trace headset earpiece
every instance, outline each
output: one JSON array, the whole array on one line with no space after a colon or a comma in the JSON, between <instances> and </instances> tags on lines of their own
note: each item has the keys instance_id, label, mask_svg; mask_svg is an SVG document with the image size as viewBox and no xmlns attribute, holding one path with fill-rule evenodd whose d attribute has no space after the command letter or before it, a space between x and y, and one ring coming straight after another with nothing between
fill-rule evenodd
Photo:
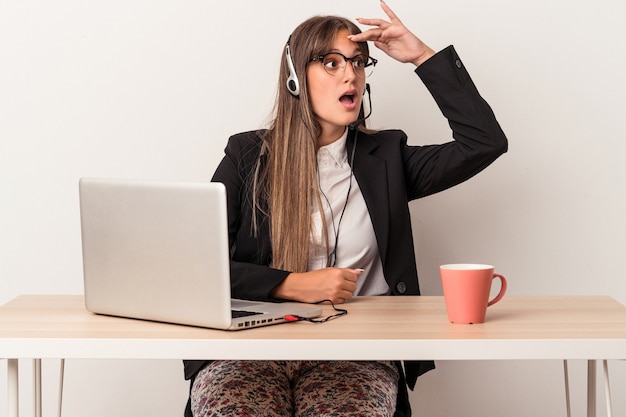
<instances>
[{"instance_id":1,"label":"headset earpiece","mask_svg":"<svg viewBox=\"0 0 626 417\"><path fill-rule=\"evenodd\" d=\"M294 97L298 97L300 93L300 88L296 72L293 63L290 51L290 46L288 40L286 47L286 59L289 70L289 76L286 82L286 86L289 91Z\"/></svg>"}]
</instances>

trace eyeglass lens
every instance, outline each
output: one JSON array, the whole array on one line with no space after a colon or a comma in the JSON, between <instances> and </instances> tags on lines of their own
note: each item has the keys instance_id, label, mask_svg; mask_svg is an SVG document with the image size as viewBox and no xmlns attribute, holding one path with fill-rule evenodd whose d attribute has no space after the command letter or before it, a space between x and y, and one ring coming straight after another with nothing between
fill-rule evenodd
<instances>
[{"instance_id":1,"label":"eyeglass lens","mask_svg":"<svg viewBox=\"0 0 626 417\"><path fill-rule=\"evenodd\" d=\"M351 58L345 57L341 54L337 53L329 53L324 55L321 61L322 64L327 73L331 75L338 75L344 72L347 64L346 61L350 61L355 74L360 77L368 77L373 71L374 66L372 65L367 66L369 59L366 55L359 54Z\"/></svg>"}]
</instances>

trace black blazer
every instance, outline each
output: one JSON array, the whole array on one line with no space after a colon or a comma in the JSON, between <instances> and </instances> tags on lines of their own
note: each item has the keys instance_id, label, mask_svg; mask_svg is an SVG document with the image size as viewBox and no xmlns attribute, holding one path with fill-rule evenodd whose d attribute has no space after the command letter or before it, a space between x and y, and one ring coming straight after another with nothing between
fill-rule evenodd
<instances>
[{"instance_id":1,"label":"black blazer","mask_svg":"<svg viewBox=\"0 0 626 417\"><path fill-rule=\"evenodd\" d=\"M454 48L450 46L421 65L416 71L432 95L452 129L454 141L440 145L420 146L408 146L406 134L399 130L385 130L374 133L350 132L347 145L350 150L356 140L353 171L367 206L373 224L385 278L393 295L420 295L408 201L439 192L462 182L481 171L507 150L507 140L488 104L482 99ZM256 237L252 235L252 216L250 179L260 152L262 130L233 135L228 142L224 157L211 180L224 183L227 189L230 240L232 251L231 274L232 296L237 298L269 300L269 294L290 272L270 268L272 251L269 239L269 226L266 219L258 219L261 225L260 232ZM418 376L434 367L432 362L405 362L404 369L398 364L403 379L398 398L398 415L410 416L406 386L413 389ZM185 376L191 380L207 361L185 361Z\"/></svg>"}]
</instances>

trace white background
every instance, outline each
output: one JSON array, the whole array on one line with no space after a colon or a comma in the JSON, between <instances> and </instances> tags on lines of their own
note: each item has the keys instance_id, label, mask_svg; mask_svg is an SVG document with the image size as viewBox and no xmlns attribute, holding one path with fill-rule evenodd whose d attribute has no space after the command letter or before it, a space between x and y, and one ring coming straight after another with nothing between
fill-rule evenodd
<instances>
[{"instance_id":1,"label":"white background","mask_svg":"<svg viewBox=\"0 0 626 417\"><path fill-rule=\"evenodd\" d=\"M77 183L84 176L205 181L211 177L230 134L264 126L274 101L280 53L292 29L313 14L337 14L349 17L384 17L375 0L310 1L108 0L0 0L0 304L26 293L83 293ZM614 0L389 0L389 4L415 33L436 50L454 44L483 96L491 104L510 141L509 151L481 174L461 186L412 204L420 278L424 294L441 295L437 265L452 262L491 263L509 279L509 295L607 294L626 304L624 261L626 253L626 137L624 103L626 97L625 2ZM412 399L415 416L565 416L561 365L560 361L444 363L420 380ZM64 416L181 416L188 390L179 361L67 361ZM394 62L376 50L371 53L380 61L372 78L373 128L404 128L415 145L449 141L449 128L411 67ZM584 411L584 362L573 362L574 406ZM626 362L610 362L614 392L625 383ZM44 361L44 384L55 394L57 360ZM5 416L6 380L0 376L0 417ZM614 395L616 415L626 415L624 395ZM56 401L53 395L45 398L45 412L54 412ZM23 382L30 378L30 362L20 363ZM33 405L25 401L21 410L28 416ZM0 375L6 375L6 363L1 361Z\"/></svg>"}]
</instances>

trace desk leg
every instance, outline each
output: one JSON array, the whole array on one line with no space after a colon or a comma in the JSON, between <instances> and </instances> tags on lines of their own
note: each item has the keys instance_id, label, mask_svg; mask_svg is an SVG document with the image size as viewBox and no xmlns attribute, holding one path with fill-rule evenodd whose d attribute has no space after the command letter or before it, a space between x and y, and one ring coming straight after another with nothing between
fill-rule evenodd
<instances>
[{"instance_id":1,"label":"desk leg","mask_svg":"<svg viewBox=\"0 0 626 417\"><path fill-rule=\"evenodd\" d=\"M18 359L8 359L7 363L8 383L7 387L8 389L8 417L19 417L19 401L18 368Z\"/></svg>"},{"instance_id":2,"label":"desk leg","mask_svg":"<svg viewBox=\"0 0 626 417\"><path fill-rule=\"evenodd\" d=\"M58 417L62 416L63 391L64 380L65 366L65 359L62 358L60 362L60 371L59 386L58 407Z\"/></svg>"},{"instance_id":3,"label":"desk leg","mask_svg":"<svg viewBox=\"0 0 626 417\"><path fill-rule=\"evenodd\" d=\"M564 369L564 375L566 406L566 412L567 417L571 417L571 406L570 393L569 382L568 361L566 360L563 361Z\"/></svg>"},{"instance_id":4,"label":"desk leg","mask_svg":"<svg viewBox=\"0 0 626 417\"><path fill-rule=\"evenodd\" d=\"M603 371L604 379L605 395L607 411L607 417L612 417L612 409L611 398L609 378L608 369L608 365L607 360L603 360Z\"/></svg>"},{"instance_id":5,"label":"desk leg","mask_svg":"<svg viewBox=\"0 0 626 417\"><path fill-rule=\"evenodd\" d=\"M33 359L33 386L34 398L33 408L35 417L42 417L42 386L41 363L41 359Z\"/></svg>"},{"instance_id":6,"label":"desk leg","mask_svg":"<svg viewBox=\"0 0 626 417\"><path fill-rule=\"evenodd\" d=\"M596 417L596 360L588 360L588 377L587 386L588 390L587 397L587 417Z\"/></svg>"}]
</instances>

